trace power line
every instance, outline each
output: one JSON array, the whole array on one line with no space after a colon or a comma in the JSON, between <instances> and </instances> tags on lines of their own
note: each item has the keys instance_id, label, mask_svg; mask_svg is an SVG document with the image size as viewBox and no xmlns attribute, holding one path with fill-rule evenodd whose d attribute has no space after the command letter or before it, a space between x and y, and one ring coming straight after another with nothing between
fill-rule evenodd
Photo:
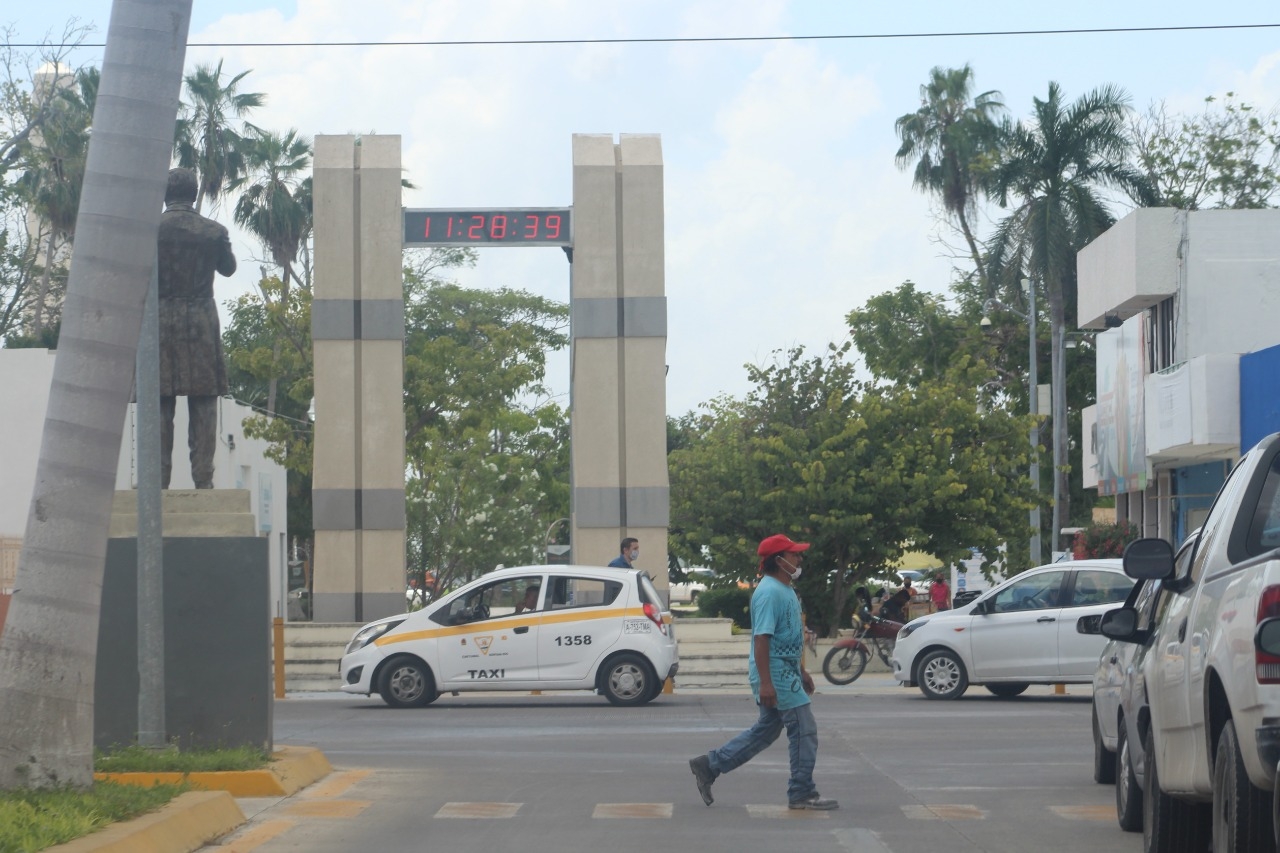
<instances>
[{"instance_id":1,"label":"power line","mask_svg":"<svg viewBox=\"0 0 1280 853\"><path fill-rule=\"evenodd\" d=\"M735 43L801 41L883 40L1072 35L1157 33L1272 29L1280 28L1280 23L1077 28L1022 30L956 31L844 34L684 37L474 40L261 42L189 42L187 47L210 48L265 47L270 48L311 47L424 47L515 46ZM11 43L10 48L35 48L56 46L46 43ZM87 48L103 48L106 43L96 42L69 46Z\"/></svg>"}]
</instances>

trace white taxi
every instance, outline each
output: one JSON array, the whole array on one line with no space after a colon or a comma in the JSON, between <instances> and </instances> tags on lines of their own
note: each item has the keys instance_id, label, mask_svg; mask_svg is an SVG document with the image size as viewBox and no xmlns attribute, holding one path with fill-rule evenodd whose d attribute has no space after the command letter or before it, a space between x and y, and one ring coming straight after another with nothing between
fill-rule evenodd
<instances>
[{"instance_id":1,"label":"white taxi","mask_svg":"<svg viewBox=\"0 0 1280 853\"><path fill-rule=\"evenodd\" d=\"M339 667L344 692L368 695L377 692L391 707L421 707L434 701L440 693L509 690L596 690L617 706L637 706L651 701L678 669L678 655L671 615L648 576L639 570L580 566L531 566L500 569L484 576L416 612L387 617L365 625L354 634Z\"/></svg>"}]
</instances>

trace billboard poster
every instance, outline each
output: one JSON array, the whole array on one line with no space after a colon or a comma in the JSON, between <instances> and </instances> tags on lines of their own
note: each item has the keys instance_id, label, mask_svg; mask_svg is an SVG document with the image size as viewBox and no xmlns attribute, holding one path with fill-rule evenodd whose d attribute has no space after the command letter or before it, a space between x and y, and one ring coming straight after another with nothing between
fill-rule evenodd
<instances>
[{"instance_id":1,"label":"billboard poster","mask_svg":"<svg viewBox=\"0 0 1280 853\"><path fill-rule=\"evenodd\" d=\"M1147 482L1144 406L1144 389L1146 369L1146 316L1139 314L1125 322L1121 327L1099 334L1096 339L1097 396L1096 446L1099 494L1110 495L1145 490Z\"/></svg>"}]
</instances>

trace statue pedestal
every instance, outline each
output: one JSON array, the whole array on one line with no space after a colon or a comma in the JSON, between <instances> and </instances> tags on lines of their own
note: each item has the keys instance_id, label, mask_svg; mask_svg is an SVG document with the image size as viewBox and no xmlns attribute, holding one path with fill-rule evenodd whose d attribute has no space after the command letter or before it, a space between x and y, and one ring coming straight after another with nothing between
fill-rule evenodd
<instances>
[{"instance_id":1,"label":"statue pedestal","mask_svg":"<svg viewBox=\"0 0 1280 853\"><path fill-rule=\"evenodd\" d=\"M250 745L272 749L271 710L273 695L270 660L271 629L268 539L257 536L248 490L169 490L162 497L163 530L166 734L182 748ZM135 743L138 711L136 491L115 493L103 586L95 691L95 745L101 748Z\"/></svg>"}]
</instances>

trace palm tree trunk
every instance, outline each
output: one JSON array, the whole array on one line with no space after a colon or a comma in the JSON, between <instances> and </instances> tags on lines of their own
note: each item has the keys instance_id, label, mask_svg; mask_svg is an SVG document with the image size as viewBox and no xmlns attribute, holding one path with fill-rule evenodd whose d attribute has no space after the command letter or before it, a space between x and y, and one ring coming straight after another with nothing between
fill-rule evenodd
<instances>
[{"instance_id":1,"label":"palm tree trunk","mask_svg":"<svg viewBox=\"0 0 1280 853\"><path fill-rule=\"evenodd\" d=\"M1066 468L1066 454L1068 435L1065 400L1066 396L1064 347L1065 321L1065 304L1060 281L1054 281L1052 286L1047 288L1050 302L1051 336L1051 372L1052 466L1053 500L1050 535L1050 552L1060 550L1061 528L1069 516L1069 503L1070 499L1068 475Z\"/></svg>"},{"instance_id":2,"label":"palm tree trunk","mask_svg":"<svg viewBox=\"0 0 1280 853\"><path fill-rule=\"evenodd\" d=\"M50 283L52 266L54 258L54 251L56 232L51 229L46 246L46 255L44 268L34 304L32 326L32 336L38 343L43 331L44 310Z\"/></svg>"},{"instance_id":3,"label":"palm tree trunk","mask_svg":"<svg viewBox=\"0 0 1280 853\"><path fill-rule=\"evenodd\" d=\"M0 642L0 782L0 788L92 785L94 689L101 589L115 475L170 157L192 0L117 1L113 4L77 224L78 246L67 289L62 333L45 423L35 486L11 607Z\"/></svg>"},{"instance_id":4,"label":"palm tree trunk","mask_svg":"<svg viewBox=\"0 0 1280 853\"><path fill-rule=\"evenodd\" d=\"M977 243L967 220L966 213L962 209L957 212L957 217L965 240L968 245L981 288L980 292L990 296L990 292L987 288L987 280L985 269Z\"/></svg>"}]
</instances>

